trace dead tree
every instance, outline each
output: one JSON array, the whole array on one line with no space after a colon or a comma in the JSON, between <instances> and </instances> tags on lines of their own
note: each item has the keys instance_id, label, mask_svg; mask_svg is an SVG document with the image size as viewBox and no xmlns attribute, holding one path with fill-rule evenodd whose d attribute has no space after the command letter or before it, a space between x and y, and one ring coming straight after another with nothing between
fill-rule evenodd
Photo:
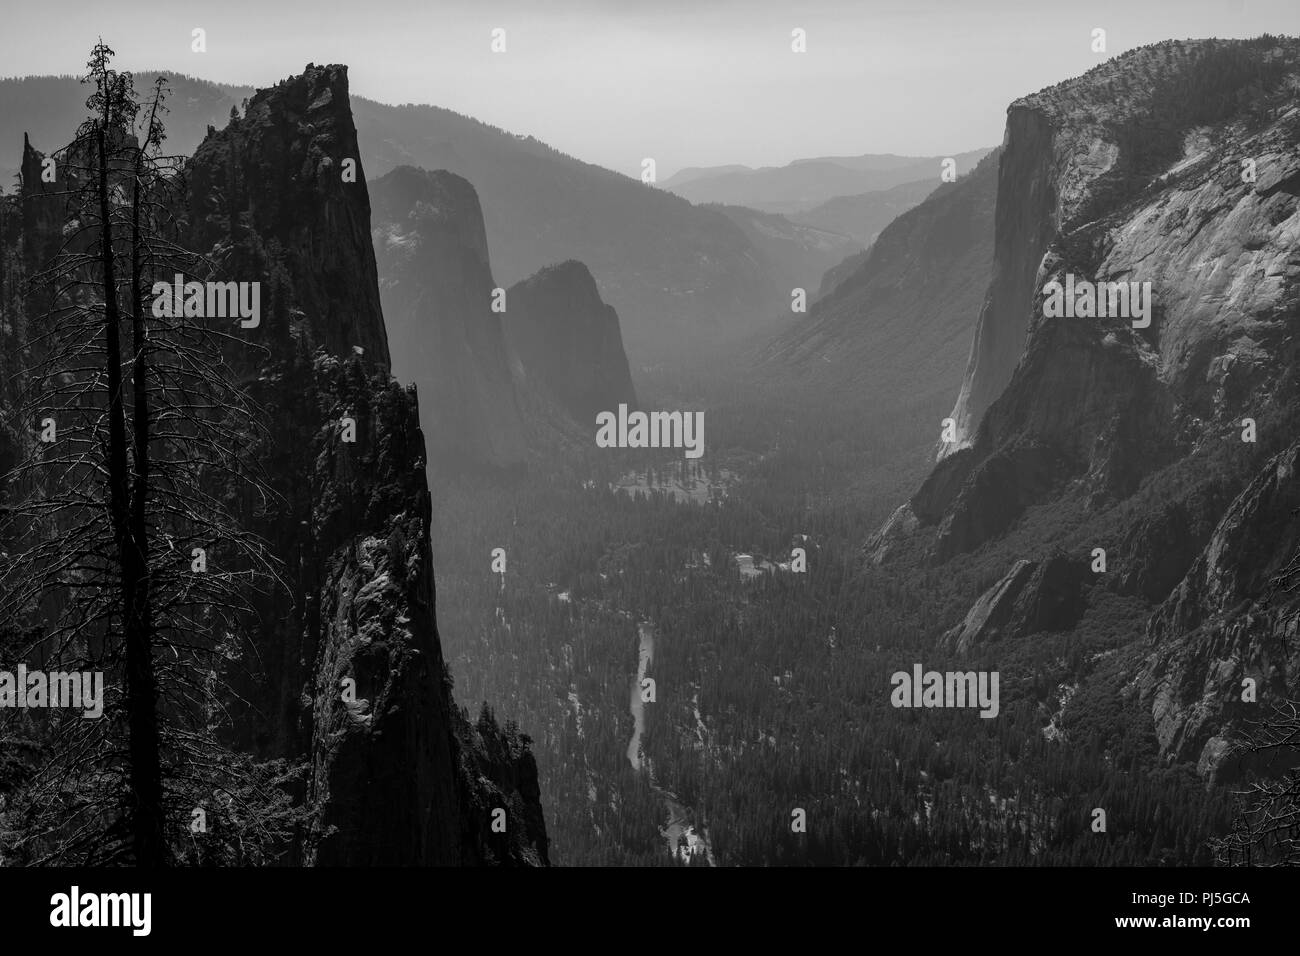
<instances>
[{"instance_id":1,"label":"dead tree","mask_svg":"<svg viewBox=\"0 0 1300 956\"><path fill-rule=\"evenodd\" d=\"M1243 790L1237 791L1238 809L1228 835L1212 844L1217 864L1232 866L1300 866L1300 701L1287 699L1276 703L1267 717L1255 724L1236 745L1237 752L1254 756L1252 763L1261 764L1261 774ZM1279 600L1290 600L1300 586L1300 551L1272 579L1261 603L1265 607L1274 606Z\"/></svg>"},{"instance_id":2,"label":"dead tree","mask_svg":"<svg viewBox=\"0 0 1300 956\"><path fill-rule=\"evenodd\" d=\"M280 839L286 799L275 789L274 770L259 770L218 743L228 673L258 589L278 584L277 565L260 539L240 526L229 501L251 493L269 503L272 493L243 452L265 433L257 410L248 400L224 357L230 348L254 348L220 320L159 307L154 285L180 274L200 282L221 267L217 257L198 255L182 246L182 160L162 155L165 81L160 77L147 104L138 102L131 74L110 68L113 51L100 41L88 62L89 117L56 157L61 186L46 198L65 204L63 243L47 267L29 281L49 307L31 322L15 419L31 438L5 483L13 497L0 522L0 620L25 622L4 647L6 661L31 661L65 670L104 672L107 700L103 720L53 712L28 732L42 746L37 769L0 828L0 845L15 861L160 866L194 854L191 823L194 810L220 820L240 862L259 862L261 849Z\"/></svg>"},{"instance_id":3,"label":"dead tree","mask_svg":"<svg viewBox=\"0 0 1300 956\"><path fill-rule=\"evenodd\" d=\"M1276 704L1271 715L1253 728L1239 746L1255 756L1275 756L1284 762L1280 773L1261 777L1251 782L1245 790L1237 791L1239 807L1229 834L1214 844L1216 862L1220 865L1271 866L1300 866L1300 770L1296 769L1300 761L1300 703L1288 700Z\"/></svg>"}]
</instances>

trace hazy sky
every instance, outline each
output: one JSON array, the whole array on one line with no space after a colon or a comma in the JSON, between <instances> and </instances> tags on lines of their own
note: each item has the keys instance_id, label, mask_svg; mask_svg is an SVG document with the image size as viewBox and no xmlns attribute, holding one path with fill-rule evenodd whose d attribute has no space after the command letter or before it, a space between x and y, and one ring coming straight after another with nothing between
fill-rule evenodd
<instances>
[{"instance_id":1,"label":"hazy sky","mask_svg":"<svg viewBox=\"0 0 1300 956\"><path fill-rule=\"evenodd\" d=\"M1125 49L1166 38L1300 33L1300 2L1293 0L1060 1L1056 0L856 0L643 0L204 0L65 0L56 4L7 4L0 36L0 69L7 75L80 72L98 34L116 49L120 68L162 68L220 81L266 86L310 63L348 63L353 93L389 103L432 103L541 140L583 159L639 176L641 157L654 156L661 180L685 165L781 164L798 157L873 152L948 154L1000 142L1006 105L1014 98L1078 73ZM1091 52L1091 30L1107 30L1107 54ZM191 30L206 29L207 53L191 53ZM491 30L505 28L507 52L491 53ZM791 52L791 30L807 32L807 53Z\"/></svg>"}]
</instances>

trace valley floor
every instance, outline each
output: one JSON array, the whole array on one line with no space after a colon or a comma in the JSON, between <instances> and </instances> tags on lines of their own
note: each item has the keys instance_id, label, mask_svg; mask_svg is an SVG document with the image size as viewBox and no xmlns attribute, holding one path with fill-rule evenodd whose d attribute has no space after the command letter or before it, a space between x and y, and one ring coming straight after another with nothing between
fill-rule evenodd
<instances>
[{"instance_id":1,"label":"valley floor","mask_svg":"<svg viewBox=\"0 0 1300 956\"><path fill-rule=\"evenodd\" d=\"M528 476L488 480L432 475L439 626L458 701L472 710L485 698L534 739L553 860L563 865L1207 864L1207 841L1227 828L1231 801L1185 767L1160 764L1151 724L1128 687L1148 607L1136 599L1102 595L1075 630L992 647L959 668L1001 672L1001 704L997 719L981 719L975 710L895 709L889 679L896 671L957 669L936 641L1005 570L1005 553L979 553L937 568L869 566L862 545L926 471L927 451L862 428L860 416L769 401L720 386L688 395L694 407L707 409L709 446L699 463L617 451L534 466ZM492 549L506 549L505 576L489 570ZM795 547L806 550L807 572L791 571ZM1106 811L1106 832L1092 829L1098 807ZM667 383L674 407L682 400L683 386Z\"/></svg>"}]
</instances>

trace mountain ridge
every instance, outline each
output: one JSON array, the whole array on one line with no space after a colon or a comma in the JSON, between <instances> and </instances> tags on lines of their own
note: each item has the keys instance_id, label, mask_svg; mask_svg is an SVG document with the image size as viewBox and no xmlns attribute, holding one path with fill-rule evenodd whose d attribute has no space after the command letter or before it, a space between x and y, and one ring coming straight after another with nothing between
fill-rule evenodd
<instances>
[{"instance_id":1,"label":"mountain ridge","mask_svg":"<svg viewBox=\"0 0 1300 956\"><path fill-rule=\"evenodd\" d=\"M1232 738L1253 710L1234 703L1247 676L1274 694L1295 687L1300 657L1277 639L1296 625L1295 601L1281 597L1270 606L1266 585L1295 547L1297 516L1286 505L1300 395L1293 321L1300 310L1300 114L1288 94L1300 86L1300 41L1265 36L1254 41L1171 41L1131 51L1083 75L1011 104L999 176L994 268L955 411L955 439L944 442L930 476L867 545L873 561L922 560L937 567L957 559L1011 563L1067 541L1073 557L1093 564L1088 606L1104 601L1106 592L1143 597L1149 612L1129 640L1150 639L1134 688L1151 718L1162 758L1192 761L1207 779L1228 779L1243 768L1228 759ZM1071 318L1046 314L1041 290L1069 274L1082 280L1150 282L1155 303L1148 322L1121 317ZM1256 528L1260 544L1248 546L1242 527ZM1221 583L1227 567L1238 583Z\"/></svg>"},{"instance_id":2,"label":"mountain ridge","mask_svg":"<svg viewBox=\"0 0 1300 956\"><path fill-rule=\"evenodd\" d=\"M803 212L839 196L854 195L889 189L902 184L930 178L938 184L946 157L954 159L956 174L966 173L992 149L983 148L945 156L915 157L897 157L868 154L859 157L815 158L794 161L782 166L696 176L686 181L666 181L662 187L694 202L748 207L769 213L791 214Z\"/></svg>"},{"instance_id":3,"label":"mountain ridge","mask_svg":"<svg viewBox=\"0 0 1300 956\"><path fill-rule=\"evenodd\" d=\"M355 96L351 100L359 143L358 161L370 178L379 178L399 166L449 170L472 182L480 196L495 276L506 287L556 262L574 258L585 263L596 279L603 298L620 312L627 349L642 361L688 355L701 346L713 346L747 333L749 315L765 313L789 294L771 285L765 260L730 219L633 178L574 158L530 136L520 136L445 108L427 105L391 106ZM80 114L84 93L73 78L34 77L0 81L0 145L28 130L36 143L53 142ZM169 74L179 107L169 126L171 149L190 154L209 128L223 126L252 88L225 85ZM0 149L0 170L16 170L22 157Z\"/></svg>"}]
</instances>

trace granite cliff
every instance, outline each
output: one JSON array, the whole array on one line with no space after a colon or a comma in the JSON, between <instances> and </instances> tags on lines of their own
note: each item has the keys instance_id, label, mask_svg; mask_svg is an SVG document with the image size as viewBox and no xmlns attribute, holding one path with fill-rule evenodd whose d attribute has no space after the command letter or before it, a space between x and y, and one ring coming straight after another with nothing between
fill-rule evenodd
<instances>
[{"instance_id":1,"label":"granite cliff","mask_svg":"<svg viewBox=\"0 0 1300 956\"><path fill-rule=\"evenodd\" d=\"M1252 41L1171 41L1139 49L1011 105L999 169L993 268L955 408L955 440L942 443L932 474L869 544L877 562L921 550L931 565L973 555L1014 565L949 639L970 646L1009 614L1008 595L1036 554L1069 540L1072 560L1087 562L1094 546L1110 555L1094 581L1111 593L1139 597L1151 607L1149 658L1141 665L1134 689L1154 722L1161 753L1170 760L1193 760L1210 776L1227 748L1224 735L1245 711L1235 703L1246 675L1274 694L1296 691L1296 656L1284 640L1296 618L1287 592L1265 608L1267 585L1296 548L1293 439L1300 410L1295 325L1300 309L1300 106L1300 43L1266 36ZM1044 306L1044 291L1052 281L1151 283L1150 315L1052 316Z\"/></svg>"},{"instance_id":2,"label":"granite cliff","mask_svg":"<svg viewBox=\"0 0 1300 956\"><path fill-rule=\"evenodd\" d=\"M438 639L429 538L430 500L424 470L427 452L416 394L393 381L370 229L370 204L349 104L346 67L309 65L305 72L251 98L244 116L205 138L188 166L192 245L203 251L221 250L230 276L261 278L270 285L260 330L269 355L257 371L254 394L276 417L266 461L288 507L263 516L264 532L293 572L294 594L276 596L264 610L268 666L257 689L280 720L270 733L249 732L254 744L271 752L307 750L311 764L308 797L316 820L303 860L323 864L543 863L547 860L534 763L525 738L488 720L472 727L456 707ZM492 833L490 814L498 806L508 811L506 834ZM341 441L344 417L355 422L356 442ZM338 690L344 677L355 681L354 701ZM343 163L356 159L356 177L343 175Z\"/></svg>"},{"instance_id":3,"label":"granite cliff","mask_svg":"<svg viewBox=\"0 0 1300 956\"><path fill-rule=\"evenodd\" d=\"M602 301L591 274L584 264L572 260L545 269L510 288L508 295L510 306L505 322L506 339L515 360L523 389L537 389L554 396L576 424L593 427L597 413L625 403L635 408L636 397L623 345L617 312Z\"/></svg>"},{"instance_id":4,"label":"granite cliff","mask_svg":"<svg viewBox=\"0 0 1300 956\"><path fill-rule=\"evenodd\" d=\"M381 292L394 343L394 373L401 381L416 382L431 457L441 462L506 466L522 464L525 457L524 431L508 365L501 315L493 309L494 287L482 214L477 194L467 180L448 172L399 167L373 183L376 210L372 237L382 276Z\"/></svg>"},{"instance_id":5,"label":"granite cliff","mask_svg":"<svg viewBox=\"0 0 1300 956\"><path fill-rule=\"evenodd\" d=\"M215 262L216 280L261 283L261 323L230 336L223 355L265 418L266 437L246 436L274 494L257 501L215 480L205 492L215 495L266 541L281 570L281 581L253 599L257 613L246 622L248 655L232 672L227 745L254 757L302 767L306 786L294 794L309 819L282 862L326 865L546 865L548 842L542 818L536 768L526 736L484 714L474 723L455 704L436 625L425 442L415 391L394 382L371 238L370 204L349 103L346 67L309 65L303 73L257 93L223 130L211 129L184 168L175 212L185 246ZM5 344L18 339L41 305L14 292L58 245L61 206L39 179L41 153L26 145L22 197L3 203L0 293ZM498 808L505 810L505 832L491 826ZM342 438L346 420L355 429L355 441ZM344 175L346 161L356 161L356 176Z\"/></svg>"},{"instance_id":6,"label":"granite cliff","mask_svg":"<svg viewBox=\"0 0 1300 956\"><path fill-rule=\"evenodd\" d=\"M454 173L399 167L371 184L375 198L373 241L398 380L416 383L432 466L445 472L511 468L525 464L532 449L558 441L589 441L596 412L636 402L617 312L604 302L586 265L572 260L552 266L504 290L493 281L482 211L476 190Z\"/></svg>"}]
</instances>

